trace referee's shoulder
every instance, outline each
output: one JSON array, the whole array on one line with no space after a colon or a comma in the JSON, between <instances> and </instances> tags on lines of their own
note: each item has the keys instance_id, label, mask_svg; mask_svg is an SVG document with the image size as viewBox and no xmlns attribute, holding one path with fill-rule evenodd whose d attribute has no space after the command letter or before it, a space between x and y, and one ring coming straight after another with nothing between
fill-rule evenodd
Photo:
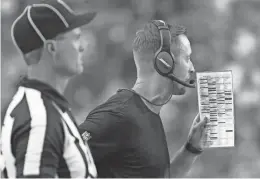
<instances>
[{"instance_id":1,"label":"referee's shoulder","mask_svg":"<svg viewBox=\"0 0 260 179\"><path fill-rule=\"evenodd\" d=\"M42 91L36 89L30 88L25 88L26 99L28 103L30 109L40 112L41 111L48 113L50 113L48 112L54 113L58 115L58 111L55 108L53 104L53 100L52 99L47 97Z\"/></svg>"},{"instance_id":2,"label":"referee's shoulder","mask_svg":"<svg viewBox=\"0 0 260 179\"><path fill-rule=\"evenodd\" d=\"M34 117L39 118L43 117L41 116L46 116L46 118L54 118L51 120L56 120L60 121L60 115L53 105L53 101L45 95L39 90L31 88L24 87L20 86L22 87L19 87L14 97L9 106L9 108L13 108L11 114L12 115L17 118L22 118L26 119ZM13 105L16 101L17 104L15 106Z\"/></svg>"},{"instance_id":3,"label":"referee's shoulder","mask_svg":"<svg viewBox=\"0 0 260 179\"><path fill-rule=\"evenodd\" d=\"M63 128L61 117L51 104L51 101L43 97L42 93L36 89L29 88L23 87L19 87L9 105L5 115L4 121L4 125L8 126L12 125L12 133L13 139L26 133L33 128L43 127L47 127L47 131L48 133L59 130L62 132ZM8 122L11 118L13 119L13 123Z\"/></svg>"}]
</instances>

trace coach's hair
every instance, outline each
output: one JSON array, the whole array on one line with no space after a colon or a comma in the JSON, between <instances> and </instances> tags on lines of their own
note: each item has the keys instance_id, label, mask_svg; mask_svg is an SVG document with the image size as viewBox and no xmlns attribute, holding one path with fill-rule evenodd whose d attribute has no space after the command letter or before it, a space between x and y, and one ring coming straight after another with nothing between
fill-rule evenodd
<instances>
[{"instance_id":1,"label":"coach's hair","mask_svg":"<svg viewBox=\"0 0 260 179\"><path fill-rule=\"evenodd\" d=\"M145 24L144 27L136 32L136 36L133 42L133 50L137 52L140 52L151 51L155 53L159 48L160 46L160 34L158 29L152 22ZM177 41L176 37L177 37L182 34L187 35L187 31L186 27L179 25L173 26L168 24L171 34L171 43L176 43Z\"/></svg>"}]
</instances>

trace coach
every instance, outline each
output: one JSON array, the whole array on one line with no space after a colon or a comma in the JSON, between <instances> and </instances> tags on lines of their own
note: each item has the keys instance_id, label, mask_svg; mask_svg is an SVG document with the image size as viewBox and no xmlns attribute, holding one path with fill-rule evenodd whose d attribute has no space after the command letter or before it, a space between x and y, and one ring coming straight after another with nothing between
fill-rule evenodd
<instances>
[{"instance_id":1,"label":"coach","mask_svg":"<svg viewBox=\"0 0 260 179\"><path fill-rule=\"evenodd\" d=\"M137 79L133 89L121 89L107 101L90 112L86 119L79 127L83 138L88 141L96 164L99 177L120 177L140 178L183 177L190 169L192 164L203 149L201 143L204 130L206 123L206 119L200 120L198 114L195 118L191 128L188 140L182 148L180 149L172 160L169 159L169 154L164 130L160 116L161 107L169 101L173 95L184 95L186 87L194 87L194 68L190 58L192 52L189 40L186 35L186 28L179 26L173 27L167 24L163 21L156 20L146 24L143 29L137 32L133 45L133 50L134 58L137 69Z\"/></svg>"},{"instance_id":2,"label":"coach","mask_svg":"<svg viewBox=\"0 0 260 179\"><path fill-rule=\"evenodd\" d=\"M76 15L70 7L61 0L42 0L26 7L22 13L14 22L12 26L11 33L14 43L23 56L25 61L28 66L28 75L19 84L18 89L11 102L5 115L1 138L2 144L2 152L5 163L5 173L7 178L52 178L56 177L75 178L82 178L97 177L97 172L89 148L84 144L77 127L75 120L72 115L68 103L62 94L64 91L69 79L83 71L83 65L81 57L84 50L82 43L81 31L79 27L89 23L94 18L95 13L87 13L80 15Z\"/></svg>"}]
</instances>

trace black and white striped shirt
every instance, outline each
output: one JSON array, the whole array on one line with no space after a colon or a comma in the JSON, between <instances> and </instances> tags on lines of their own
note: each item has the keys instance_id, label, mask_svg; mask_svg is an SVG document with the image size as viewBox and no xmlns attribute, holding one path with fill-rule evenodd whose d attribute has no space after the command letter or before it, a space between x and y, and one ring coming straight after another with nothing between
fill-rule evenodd
<instances>
[{"instance_id":1,"label":"black and white striped shirt","mask_svg":"<svg viewBox=\"0 0 260 179\"><path fill-rule=\"evenodd\" d=\"M68 104L64 98L56 91L48 85L35 80L24 79L20 84L18 90L14 96L7 110L4 120L1 137L2 143L2 152L5 162L5 167L9 178L32 177L42 177L47 178L51 177L70 178L92 178L97 177L97 172L89 147L85 145L80 135L75 121L69 109Z\"/></svg>"}]
</instances>

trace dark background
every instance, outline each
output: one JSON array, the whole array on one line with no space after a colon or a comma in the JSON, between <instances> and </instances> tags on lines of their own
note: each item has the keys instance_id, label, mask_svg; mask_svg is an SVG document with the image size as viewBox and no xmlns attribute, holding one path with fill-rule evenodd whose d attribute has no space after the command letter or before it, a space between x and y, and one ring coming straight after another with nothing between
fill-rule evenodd
<instances>
[{"instance_id":1,"label":"dark background","mask_svg":"<svg viewBox=\"0 0 260 179\"><path fill-rule=\"evenodd\" d=\"M146 22L151 19L162 19L172 24L182 24L188 28L188 35L191 42L193 51L192 58L197 71L213 71L232 70L234 79L235 105L236 135L235 148L211 149L205 152L195 163L189 177L260 177L260 58L260 45L259 41L260 33L260 1L255 0L125 0L66 0L73 8L80 11L92 9L99 12L97 18L83 30L88 46L85 56L85 70L83 74L72 79L64 94L73 107L73 111L80 124L89 111L115 93L118 88L131 88L135 81L136 73L131 47L135 32ZM14 47L11 40L10 31L11 24L27 4L34 2L34 0L1 0L1 12L2 16L1 29L1 107L2 117L15 90L15 86L20 76L26 72L26 66ZM168 140L171 155L175 153L184 143L187 137L190 125L198 110L196 90L189 90L185 96L173 97L172 101L163 108L162 117Z\"/></svg>"}]
</instances>

